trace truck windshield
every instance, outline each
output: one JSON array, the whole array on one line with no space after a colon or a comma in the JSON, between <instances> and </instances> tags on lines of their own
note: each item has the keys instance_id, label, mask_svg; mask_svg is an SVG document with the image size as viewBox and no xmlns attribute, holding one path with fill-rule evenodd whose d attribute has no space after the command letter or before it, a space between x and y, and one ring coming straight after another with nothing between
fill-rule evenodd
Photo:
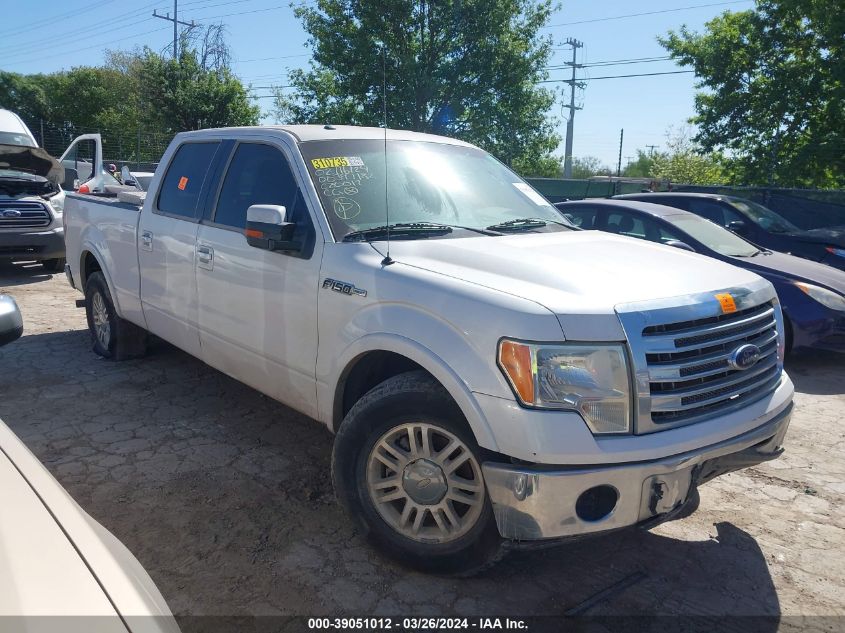
<instances>
[{"instance_id":1,"label":"truck windshield","mask_svg":"<svg viewBox=\"0 0 845 633\"><path fill-rule=\"evenodd\" d=\"M667 216L664 218L685 233L712 250L722 255L737 257L751 257L758 253L760 249L728 230L707 219L691 214Z\"/></svg>"},{"instance_id":2,"label":"truck windshield","mask_svg":"<svg viewBox=\"0 0 845 633\"><path fill-rule=\"evenodd\" d=\"M386 153L384 140L351 139L303 142L300 147L336 240L341 240L347 235L364 231L371 241L386 239L384 231L366 231L389 224L434 223L453 227L455 231L405 231L402 239L483 235L488 226L502 232L570 230L561 214L544 198L520 178L488 154L475 148L441 143L397 140L388 141Z\"/></svg>"}]
</instances>

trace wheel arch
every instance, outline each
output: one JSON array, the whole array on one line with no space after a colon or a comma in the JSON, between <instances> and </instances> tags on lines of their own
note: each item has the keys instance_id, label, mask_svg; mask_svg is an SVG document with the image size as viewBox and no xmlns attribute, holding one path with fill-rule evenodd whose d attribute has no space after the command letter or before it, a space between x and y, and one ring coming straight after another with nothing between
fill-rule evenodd
<instances>
[{"instance_id":1,"label":"wheel arch","mask_svg":"<svg viewBox=\"0 0 845 633\"><path fill-rule=\"evenodd\" d=\"M440 383L461 410L474 435L479 446L496 452L498 448L491 430L469 387L447 363L433 352L414 341L399 335L372 334L362 338L347 350L339 364L342 368L335 383L328 423L331 430L336 432L346 413L357 400L373 387L390 377L406 371L424 370Z\"/></svg>"},{"instance_id":2,"label":"wheel arch","mask_svg":"<svg viewBox=\"0 0 845 633\"><path fill-rule=\"evenodd\" d=\"M85 290L85 286L90 275L96 272L101 272L106 282L117 314L121 316L122 312L114 285L107 269L103 264L104 259L94 246L89 244L84 244L80 254L79 267L80 285L80 289L84 294Z\"/></svg>"}]
</instances>

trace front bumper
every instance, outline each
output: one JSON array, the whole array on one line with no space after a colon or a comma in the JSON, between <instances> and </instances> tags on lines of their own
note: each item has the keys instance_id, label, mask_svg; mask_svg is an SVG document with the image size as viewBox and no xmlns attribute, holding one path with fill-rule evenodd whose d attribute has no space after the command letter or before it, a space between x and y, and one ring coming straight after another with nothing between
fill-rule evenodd
<instances>
[{"instance_id":1,"label":"front bumper","mask_svg":"<svg viewBox=\"0 0 845 633\"><path fill-rule=\"evenodd\" d=\"M790 421L793 406L790 399L761 425L742 435L699 449L654 461L558 469L487 462L482 467L500 534L505 538L517 540L532 540L568 537L616 529L643 523L660 522L661 517L671 518L695 492L697 486L717 476L778 457L784 451L781 447ZM608 513L603 512L613 501L613 490L616 498Z\"/></svg>"},{"instance_id":2,"label":"front bumper","mask_svg":"<svg viewBox=\"0 0 845 633\"><path fill-rule=\"evenodd\" d=\"M39 260L62 258L65 254L64 232L61 227L49 230L22 232L0 232L0 258L32 259Z\"/></svg>"}]
</instances>

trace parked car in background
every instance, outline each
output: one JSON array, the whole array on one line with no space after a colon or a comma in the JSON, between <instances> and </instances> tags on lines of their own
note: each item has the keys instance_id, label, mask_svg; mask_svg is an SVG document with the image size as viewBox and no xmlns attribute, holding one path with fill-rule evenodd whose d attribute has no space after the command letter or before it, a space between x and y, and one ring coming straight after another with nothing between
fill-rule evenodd
<instances>
[{"instance_id":1,"label":"parked car in background","mask_svg":"<svg viewBox=\"0 0 845 633\"><path fill-rule=\"evenodd\" d=\"M721 260L759 274L774 285L783 308L788 349L814 348L845 352L845 272L814 262L784 254L762 249L733 233L699 216L672 207L629 199L589 200L560 203L554 205L582 228L600 230L677 247Z\"/></svg>"},{"instance_id":2,"label":"parked car in background","mask_svg":"<svg viewBox=\"0 0 845 633\"><path fill-rule=\"evenodd\" d=\"M378 128L310 125L217 129L178 133L163 157L142 204L128 202L138 192L119 192L116 198L69 193L66 215L69 283L83 292L93 348L99 355L117 360L143 355L150 332L265 394L326 424L335 434L331 474L339 498L364 533L401 562L430 570L469 571L495 560L507 544L572 537L671 519L695 505L697 486L715 476L780 455L792 409L793 386L783 369L783 320L773 286L764 279L733 266L627 238L573 229L537 191L486 152L457 139ZM763 338L764 349L747 341Z\"/></svg>"},{"instance_id":3,"label":"parked car in background","mask_svg":"<svg viewBox=\"0 0 845 633\"><path fill-rule=\"evenodd\" d=\"M40 261L49 272L61 272L64 268L64 237L62 223L62 215L65 195L60 186L64 176L61 165L43 149L39 148L31 132L18 116L7 110L0 110L0 259L20 259Z\"/></svg>"},{"instance_id":4,"label":"parked car in background","mask_svg":"<svg viewBox=\"0 0 845 633\"><path fill-rule=\"evenodd\" d=\"M741 198L707 193L690 193L660 192L617 195L613 199L634 200L666 205L694 213L732 231L753 243L768 249L820 262L845 271L845 226L802 230L774 211L752 201Z\"/></svg>"},{"instance_id":5,"label":"parked car in background","mask_svg":"<svg viewBox=\"0 0 845 633\"><path fill-rule=\"evenodd\" d=\"M0 420L0 586L0 617L5 631L86 631L150 633L178 633L179 629L164 599L147 573L126 547L102 526L87 515L7 426ZM22 335L23 329L21 314L14 300L6 295L0 295L0 346L10 343Z\"/></svg>"}]
</instances>

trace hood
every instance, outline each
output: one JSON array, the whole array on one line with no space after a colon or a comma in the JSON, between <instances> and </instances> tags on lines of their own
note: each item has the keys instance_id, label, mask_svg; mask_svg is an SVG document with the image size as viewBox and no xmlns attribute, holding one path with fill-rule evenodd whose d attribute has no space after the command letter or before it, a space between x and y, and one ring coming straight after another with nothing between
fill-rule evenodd
<instances>
[{"instance_id":1,"label":"hood","mask_svg":"<svg viewBox=\"0 0 845 633\"><path fill-rule=\"evenodd\" d=\"M402 241L391 242L391 256L396 261L471 282L539 303L556 314L612 314L616 305L721 290L731 287L764 283L757 275L720 261L671 247L596 231L568 231L504 236Z\"/></svg>"},{"instance_id":2,"label":"hood","mask_svg":"<svg viewBox=\"0 0 845 633\"><path fill-rule=\"evenodd\" d=\"M75 548L34 490L3 451L4 447L0 443L0 500L7 511L0 512L0 613L4 616L114 616L115 612L107 597Z\"/></svg>"},{"instance_id":3,"label":"hood","mask_svg":"<svg viewBox=\"0 0 845 633\"><path fill-rule=\"evenodd\" d=\"M767 274L774 274L792 281L802 281L825 287L845 295L845 272L824 264L782 253L770 252L747 258L731 258L737 265L765 276Z\"/></svg>"},{"instance_id":4,"label":"hood","mask_svg":"<svg viewBox=\"0 0 845 633\"><path fill-rule=\"evenodd\" d=\"M21 172L44 178L57 186L64 180L64 169L62 165L42 148L0 144L0 170L5 170Z\"/></svg>"},{"instance_id":5,"label":"hood","mask_svg":"<svg viewBox=\"0 0 845 633\"><path fill-rule=\"evenodd\" d=\"M845 226L838 226L834 227L819 228L802 231L796 231L788 233L789 236L802 241L817 243L821 243L841 247L845 247Z\"/></svg>"}]
</instances>

